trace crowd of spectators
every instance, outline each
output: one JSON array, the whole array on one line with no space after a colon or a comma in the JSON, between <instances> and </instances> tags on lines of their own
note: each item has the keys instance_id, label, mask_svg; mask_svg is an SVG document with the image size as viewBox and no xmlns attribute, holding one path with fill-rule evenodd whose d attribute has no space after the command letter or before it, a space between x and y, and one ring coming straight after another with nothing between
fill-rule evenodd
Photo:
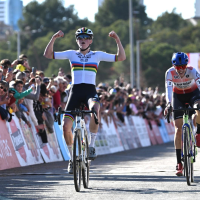
<instances>
[{"instance_id":1,"label":"crowd of spectators","mask_svg":"<svg viewBox=\"0 0 200 200\"><path fill-rule=\"evenodd\" d=\"M69 91L68 93L69 88L66 88L70 85L71 79L71 75L65 75L62 69L59 69L58 75L52 75L52 77L46 77L43 71L37 70L29 65L28 58L26 55L23 54L17 59L12 62L8 59L4 59L0 61L0 115L3 120L7 120L9 123L12 119L13 113L17 116L20 122L23 121L27 124L29 128L33 125L35 126L44 144L47 142L47 135L46 131L49 133L53 133L53 126L55 118L55 113L59 106L60 106L64 109L68 97ZM28 119L29 116L32 120L33 124L32 125Z\"/></svg>"},{"instance_id":2,"label":"crowd of spectators","mask_svg":"<svg viewBox=\"0 0 200 200\"><path fill-rule=\"evenodd\" d=\"M51 134L53 131L53 125L56 118L56 112L59 106L64 109L68 99L72 78L70 74L65 74L62 68L60 68L57 75L53 75L50 77L46 77L43 71L37 70L29 65L28 58L24 53L17 59L12 62L8 59L4 59L0 61L0 115L3 120L7 120L9 123L12 119L13 113L18 117L19 121L23 121L30 127L32 126L30 122L27 118L27 116L31 117L33 123L42 139L43 143L47 143L47 135L46 130ZM159 120L163 115L163 111L166 103L165 100L165 93L161 94L159 93L159 89L157 86L155 89L147 88L139 90L130 86L130 84L124 82L123 78L115 79L113 86L106 83L99 83L96 88L100 101L101 108L100 109L100 116L107 120L108 116L112 116L113 119L125 124L124 116L134 115L141 116L149 120L155 120L159 126ZM47 128L44 128L44 121Z\"/></svg>"},{"instance_id":3,"label":"crowd of spectators","mask_svg":"<svg viewBox=\"0 0 200 200\"><path fill-rule=\"evenodd\" d=\"M140 89L140 90L135 87L132 88L130 84L124 82L124 78L119 78L114 81L114 86L109 86L109 84L99 83L97 87L97 91L100 99L100 106L101 104L100 110L101 116L107 121L109 116L115 120L117 120L124 124L126 123L124 117L131 115L140 116L148 120L151 129L151 120L153 120L161 127L160 120L163 116L166 103L165 93L160 93L158 87L154 88L148 87L150 88Z\"/></svg>"}]
</instances>

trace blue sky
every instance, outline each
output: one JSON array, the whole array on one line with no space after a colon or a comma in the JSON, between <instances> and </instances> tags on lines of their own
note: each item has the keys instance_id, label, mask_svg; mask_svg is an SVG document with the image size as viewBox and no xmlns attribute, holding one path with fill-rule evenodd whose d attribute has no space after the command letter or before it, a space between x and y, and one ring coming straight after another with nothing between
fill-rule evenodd
<instances>
[{"instance_id":1,"label":"blue sky","mask_svg":"<svg viewBox=\"0 0 200 200\"><path fill-rule=\"evenodd\" d=\"M195 9L194 5L196 0L169 0L165 1L161 0L144 0L144 4L146 7L146 12L148 16L149 17L155 20L156 20L158 16L162 15L165 11L171 12L175 7L176 9L176 13L181 14L184 19L194 17L195 13ZM77 0L65 0L65 7L67 7L72 4L75 6L76 11L77 11L80 18L83 18L88 17L89 21L94 21L94 16L96 15L94 14L98 12L98 0L83 0L85 1ZM28 4L32 0L23 0L23 4L24 6ZM36 0L40 3L44 1L45 0Z\"/></svg>"}]
</instances>

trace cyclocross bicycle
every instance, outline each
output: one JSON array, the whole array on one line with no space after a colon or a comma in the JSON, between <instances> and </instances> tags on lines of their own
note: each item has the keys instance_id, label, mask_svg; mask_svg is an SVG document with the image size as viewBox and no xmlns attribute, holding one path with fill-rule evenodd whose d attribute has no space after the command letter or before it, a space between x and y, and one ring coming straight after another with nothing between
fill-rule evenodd
<instances>
[{"instance_id":1,"label":"cyclocross bicycle","mask_svg":"<svg viewBox=\"0 0 200 200\"><path fill-rule=\"evenodd\" d=\"M58 114L57 118L58 120L58 124L61 125L61 120L60 115L63 114L68 113L76 115L76 121L75 119L76 124L74 129L73 132L73 169L74 181L75 189L78 193L79 192L81 188L81 177L83 178L83 182L84 188L88 188L89 184L89 162L88 135L85 124L84 118L84 114L86 114L93 113L94 117L95 123L98 124L98 119L96 113L93 108L90 112L90 110L87 110L77 109L73 111L62 111L61 107L59 107L58 110Z\"/></svg>"},{"instance_id":2,"label":"cyclocross bicycle","mask_svg":"<svg viewBox=\"0 0 200 200\"><path fill-rule=\"evenodd\" d=\"M194 168L193 164L196 160L197 151L196 142L194 136L192 127L190 123L189 116L189 111L192 111L199 110L199 108L189 108L189 104L185 103L185 108L178 109L174 109L172 112L172 107L170 107L170 109L166 117L169 124L170 122L170 113L173 112L183 111L183 121L182 132L181 151L181 160L183 161L184 165L184 176L186 176L187 184L191 186L191 182L194 182Z\"/></svg>"}]
</instances>

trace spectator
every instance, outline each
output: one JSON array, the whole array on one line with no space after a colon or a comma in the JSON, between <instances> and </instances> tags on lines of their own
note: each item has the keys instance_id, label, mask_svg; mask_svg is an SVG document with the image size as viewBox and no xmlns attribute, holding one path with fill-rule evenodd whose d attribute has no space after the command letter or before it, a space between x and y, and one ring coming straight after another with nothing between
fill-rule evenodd
<instances>
[{"instance_id":1,"label":"spectator","mask_svg":"<svg viewBox=\"0 0 200 200\"><path fill-rule=\"evenodd\" d=\"M0 115L2 120L8 120L10 122L12 118L12 116L8 111L7 109L6 111L6 106L10 101L10 99L8 95L8 90L7 83L4 81L0 81Z\"/></svg>"},{"instance_id":2,"label":"spectator","mask_svg":"<svg viewBox=\"0 0 200 200\"><path fill-rule=\"evenodd\" d=\"M42 71L36 71L36 75L40 76L43 82L43 78L46 76L44 76L44 72Z\"/></svg>"},{"instance_id":3,"label":"spectator","mask_svg":"<svg viewBox=\"0 0 200 200\"><path fill-rule=\"evenodd\" d=\"M28 57L24 54L22 54L18 57L20 58L13 61L11 66L13 67L13 66L17 65L16 68L17 69L22 72L24 72L26 70L31 71L31 66L30 68L28 61Z\"/></svg>"},{"instance_id":4,"label":"spectator","mask_svg":"<svg viewBox=\"0 0 200 200\"><path fill-rule=\"evenodd\" d=\"M4 59L0 61L0 64L2 71L3 69L2 76L1 80L5 80L7 72L8 72L8 68L11 67L11 63L8 59Z\"/></svg>"},{"instance_id":5,"label":"spectator","mask_svg":"<svg viewBox=\"0 0 200 200\"><path fill-rule=\"evenodd\" d=\"M57 90L53 97L53 100L54 104L53 105L56 111L59 109L57 108L61 106L61 97L59 89L59 82L57 78L55 78L54 81L54 86L55 86Z\"/></svg>"},{"instance_id":6,"label":"spectator","mask_svg":"<svg viewBox=\"0 0 200 200\"><path fill-rule=\"evenodd\" d=\"M72 78L70 74L66 74L68 75L64 76L65 80L67 80L67 81L70 85L72 81Z\"/></svg>"}]
</instances>

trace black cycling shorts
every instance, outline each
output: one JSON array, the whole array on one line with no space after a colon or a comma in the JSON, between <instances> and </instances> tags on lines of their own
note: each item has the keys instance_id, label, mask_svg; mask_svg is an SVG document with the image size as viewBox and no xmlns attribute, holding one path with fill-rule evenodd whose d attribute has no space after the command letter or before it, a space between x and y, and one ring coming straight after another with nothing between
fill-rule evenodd
<instances>
[{"instance_id":1,"label":"black cycling shorts","mask_svg":"<svg viewBox=\"0 0 200 200\"><path fill-rule=\"evenodd\" d=\"M90 84L86 84L82 83L83 84L76 84L71 86L70 92L67 104L66 103L65 111L70 110L80 109L81 105L81 104L85 104L89 109L89 104L90 102L99 103L99 98L96 91L95 85ZM66 113L64 116L65 118L69 118L73 121L74 121L75 115L70 114Z\"/></svg>"},{"instance_id":2,"label":"black cycling shorts","mask_svg":"<svg viewBox=\"0 0 200 200\"><path fill-rule=\"evenodd\" d=\"M182 94L173 93L173 109L185 108L183 107L185 107L185 103L189 103L190 106L193 107L194 103L199 100L200 100L200 93L199 89L198 89L194 90L194 91L190 93ZM183 118L183 111L178 111L180 112L173 112L174 121L175 120L181 118ZM190 112L189 114L190 116L196 112Z\"/></svg>"}]
</instances>

